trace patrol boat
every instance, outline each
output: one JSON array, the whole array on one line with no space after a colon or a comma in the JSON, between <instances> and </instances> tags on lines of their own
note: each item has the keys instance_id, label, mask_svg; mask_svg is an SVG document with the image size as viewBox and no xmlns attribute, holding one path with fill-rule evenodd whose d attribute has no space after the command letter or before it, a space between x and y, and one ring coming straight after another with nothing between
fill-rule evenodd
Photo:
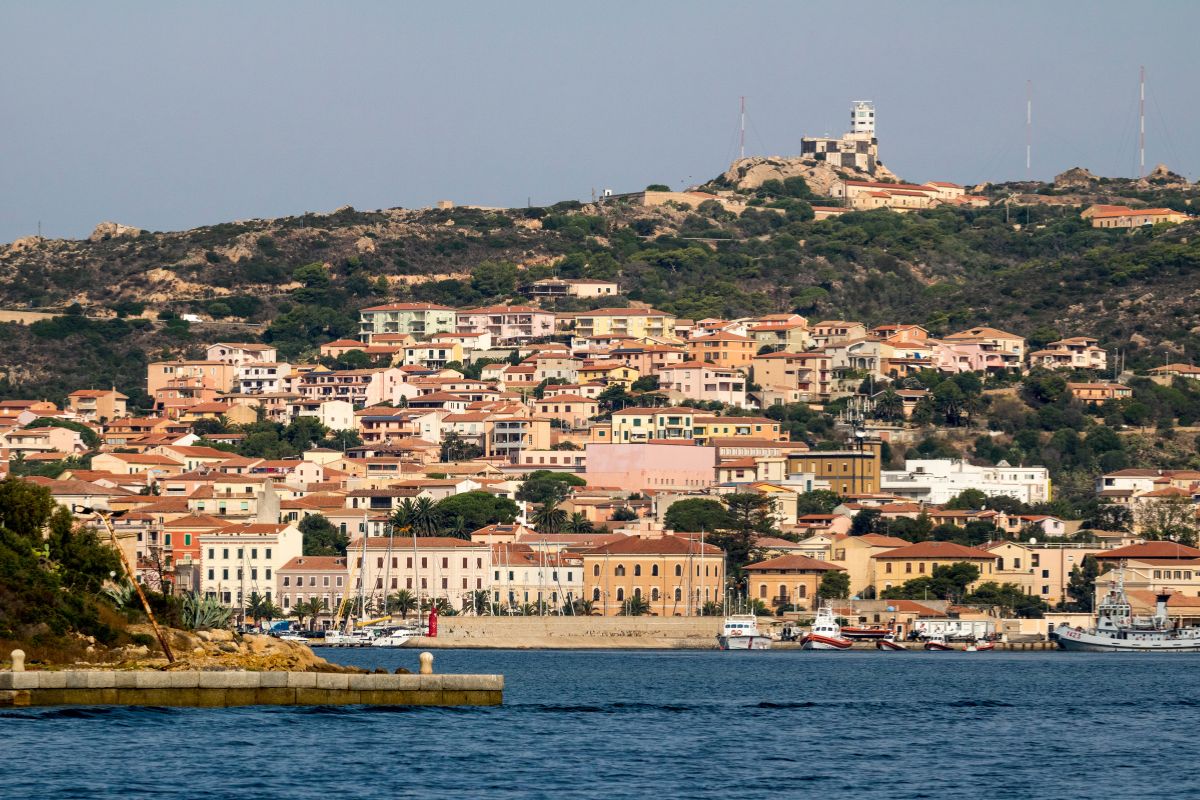
<instances>
[{"instance_id":1,"label":"patrol boat","mask_svg":"<svg viewBox=\"0 0 1200 800\"><path fill-rule=\"evenodd\" d=\"M723 650L763 650L770 649L772 640L770 636L759 633L757 616L752 614L747 615L731 615L725 619L721 633L717 636L719 648Z\"/></svg>"},{"instance_id":2,"label":"patrol boat","mask_svg":"<svg viewBox=\"0 0 1200 800\"><path fill-rule=\"evenodd\" d=\"M1062 624L1054 630L1053 635L1059 647L1064 650L1102 652L1200 652L1200 628L1172 626L1166 607L1171 594L1159 593L1156 597L1156 611L1153 617L1134 617L1124 587L1124 564L1116 572L1112 587L1099 604L1095 626L1087 629Z\"/></svg>"}]
</instances>

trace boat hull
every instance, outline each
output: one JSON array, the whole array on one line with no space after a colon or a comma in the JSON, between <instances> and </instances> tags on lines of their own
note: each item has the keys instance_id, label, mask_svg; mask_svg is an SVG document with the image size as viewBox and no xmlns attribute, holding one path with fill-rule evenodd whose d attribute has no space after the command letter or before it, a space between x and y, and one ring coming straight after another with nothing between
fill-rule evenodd
<instances>
[{"instance_id":1,"label":"boat hull","mask_svg":"<svg viewBox=\"0 0 1200 800\"><path fill-rule=\"evenodd\" d=\"M808 634L802 641L802 649L807 650L846 650L853 646L851 640L823 636L815 634Z\"/></svg>"},{"instance_id":2,"label":"boat hull","mask_svg":"<svg viewBox=\"0 0 1200 800\"><path fill-rule=\"evenodd\" d=\"M951 646L935 642L926 642L924 645L924 649L928 651L952 651L956 648L951 647Z\"/></svg>"},{"instance_id":3,"label":"boat hull","mask_svg":"<svg viewBox=\"0 0 1200 800\"><path fill-rule=\"evenodd\" d=\"M904 644L890 640L876 640L875 645L877 650L892 651L907 651L908 649Z\"/></svg>"},{"instance_id":4,"label":"boat hull","mask_svg":"<svg viewBox=\"0 0 1200 800\"><path fill-rule=\"evenodd\" d=\"M1191 638L1133 639L1120 639L1067 628L1061 628L1055 631L1055 638L1059 648L1069 651L1096 652L1167 652L1196 653L1200 652L1200 639Z\"/></svg>"},{"instance_id":5,"label":"boat hull","mask_svg":"<svg viewBox=\"0 0 1200 800\"><path fill-rule=\"evenodd\" d=\"M757 635L739 636L732 636L718 635L718 645L721 650L769 650L772 642L770 637Z\"/></svg>"}]
</instances>

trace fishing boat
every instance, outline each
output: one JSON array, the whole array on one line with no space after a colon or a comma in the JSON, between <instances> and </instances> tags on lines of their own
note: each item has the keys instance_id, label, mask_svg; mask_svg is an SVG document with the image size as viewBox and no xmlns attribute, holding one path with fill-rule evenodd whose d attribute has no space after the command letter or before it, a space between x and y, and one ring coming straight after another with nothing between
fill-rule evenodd
<instances>
[{"instance_id":1,"label":"fishing boat","mask_svg":"<svg viewBox=\"0 0 1200 800\"><path fill-rule=\"evenodd\" d=\"M890 634L888 636L875 640L875 645L877 650L894 651L907 651L909 647L895 639L894 635Z\"/></svg>"},{"instance_id":2,"label":"fishing boat","mask_svg":"<svg viewBox=\"0 0 1200 800\"><path fill-rule=\"evenodd\" d=\"M953 651L955 648L948 644L943 634L935 634L926 641L923 646L926 651Z\"/></svg>"},{"instance_id":3,"label":"fishing boat","mask_svg":"<svg viewBox=\"0 0 1200 800\"><path fill-rule=\"evenodd\" d=\"M1156 612L1152 617L1135 617L1124 588L1124 563L1115 573L1113 585L1098 606L1095 626L1090 628L1074 627L1062 624L1053 631L1053 637L1060 648L1065 650L1099 652L1200 652L1200 628L1171 625L1166 606L1171 595L1163 593L1156 594Z\"/></svg>"},{"instance_id":4,"label":"fishing boat","mask_svg":"<svg viewBox=\"0 0 1200 800\"><path fill-rule=\"evenodd\" d=\"M841 629L833 613L832 607L827 603L820 607L809 633L802 638L802 649L809 650L844 650L852 647L852 641L842 636Z\"/></svg>"},{"instance_id":5,"label":"fishing boat","mask_svg":"<svg viewBox=\"0 0 1200 800\"><path fill-rule=\"evenodd\" d=\"M725 619L721 632L717 635L719 649L724 650L766 650L770 648L772 640L770 636L760 633L758 626L758 618L754 615L731 615Z\"/></svg>"}]
</instances>

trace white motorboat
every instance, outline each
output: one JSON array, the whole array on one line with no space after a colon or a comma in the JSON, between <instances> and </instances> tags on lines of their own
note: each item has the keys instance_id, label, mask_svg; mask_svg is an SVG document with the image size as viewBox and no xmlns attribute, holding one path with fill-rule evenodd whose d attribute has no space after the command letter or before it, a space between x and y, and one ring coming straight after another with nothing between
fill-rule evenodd
<instances>
[{"instance_id":1,"label":"white motorboat","mask_svg":"<svg viewBox=\"0 0 1200 800\"><path fill-rule=\"evenodd\" d=\"M717 636L719 648L723 650L765 650L770 649L772 638L759 632L757 615L749 615L731 615L725 619L721 633Z\"/></svg>"},{"instance_id":2,"label":"white motorboat","mask_svg":"<svg viewBox=\"0 0 1200 800\"><path fill-rule=\"evenodd\" d=\"M410 628L396 628L382 634L369 643L371 647L400 647L404 646L412 639L418 636L418 632Z\"/></svg>"},{"instance_id":3,"label":"white motorboat","mask_svg":"<svg viewBox=\"0 0 1200 800\"><path fill-rule=\"evenodd\" d=\"M802 649L809 650L844 650L852 647L852 641L842 635L840 626L835 617L831 606L827 602L819 608L809 633L802 638Z\"/></svg>"},{"instance_id":4,"label":"white motorboat","mask_svg":"<svg viewBox=\"0 0 1200 800\"><path fill-rule=\"evenodd\" d=\"M286 641L305 644L309 644L310 643L309 639L300 634L292 632L281 633L278 638L282 641Z\"/></svg>"},{"instance_id":5,"label":"white motorboat","mask_svg":"<svg viewBox=\"0 0 1200 800\"><path fill-rule=\"evenodd\" d=\"M1060 648L1065 650L1103 652L1200 652L1200 628L1172 626L1167 609L1170 594L1160 593L1156 596L1156 614L1151 617L1135 617L1124 589L1124 564L1117 571L1112 587L1099 604L1095 626L1087 629L1062 624L1054 630L1053 636Z\"/></svg>"},{"instance_id":6,"label":"white motorboat","mask_svg":"<svg viewBox=\"0 0 1200 800\"><path fill-rule=\"evenodd\" d=\"M327 632L321 645L316 645L315 641L313 646L348 647L364 647L370 645L374 637L367 633L361 632L346 633L332 630Z\"/></svg>"},{"instance_id":7,"label":"white motorboat","mask_svg":"<svg viewBox=\"0 0 1200 800\"><path fill-rule=\"evenodd\" d=\"M956 649L947 642L945 635L940 632L929 637L924 643L923 648L927 651L952 651Z\"/></svg>"},{"instance_id":8,"label":"white motorboat","mask_svg":"<svg viewBox=\"0 0 1200 800\"><path fill-rule=\"evenodd\" d=\"M896 640L893 634L875 640L876 650L893 651L907 651L908 647L901 642Z\"/></svg>"}]
</instances>

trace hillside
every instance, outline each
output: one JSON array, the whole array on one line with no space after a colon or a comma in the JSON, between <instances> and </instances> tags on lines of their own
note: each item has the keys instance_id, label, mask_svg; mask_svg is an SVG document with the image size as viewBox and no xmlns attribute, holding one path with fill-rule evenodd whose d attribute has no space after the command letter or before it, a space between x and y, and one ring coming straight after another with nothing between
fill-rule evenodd
<instances>
[{"instance_id":1,"label":"hillside","mask_svg":"<svg viewBox=\"0 0 1200 800\"><path fill-rule=\"evenodd\" d=\"M978 187L998 202L987 209L942 208L905 214L874 210L815 223L810 206L831 202L812 195L804 178L765 179L759 171L752 187L718 179L707 187L729 191L754 206L738 218L709 202L696 211L670 206L647 208L617 200L591 206L568 201L548 208L357 211L348 207L328 214L228 223L179 232L149 232L107 224L87 241L24 239L0 249L0 309L69 311L68 315L28 326L0 323L0 394L58 398L73 388L114 384L139 400L146 360L195 352L200 344L222 338L263 338L291 358L356 329L356 309L377 302L411 299L462 305L521 299L520 285L550 275L618 279L626 301L645 303L686 317L735 316L791 309L814 318L853 318L870 323L917 322L936 334L984 323L1028 335L1035 345L1062 335L1092 335L1126 354L1130 368L1200 350L1200 248L1196 223L1135 232L1092 229L1078 214L1080 204L1114 201L1189 208L1197 191L1169 177L1138 182L1097 178L1082 170L1065 173L1060 183ZM185 313L204 317L202 326L174 318ZM328 270L297 270L315 262ZM560 311L584 307L564 300Z\"/></svg>"}]
</instances>

